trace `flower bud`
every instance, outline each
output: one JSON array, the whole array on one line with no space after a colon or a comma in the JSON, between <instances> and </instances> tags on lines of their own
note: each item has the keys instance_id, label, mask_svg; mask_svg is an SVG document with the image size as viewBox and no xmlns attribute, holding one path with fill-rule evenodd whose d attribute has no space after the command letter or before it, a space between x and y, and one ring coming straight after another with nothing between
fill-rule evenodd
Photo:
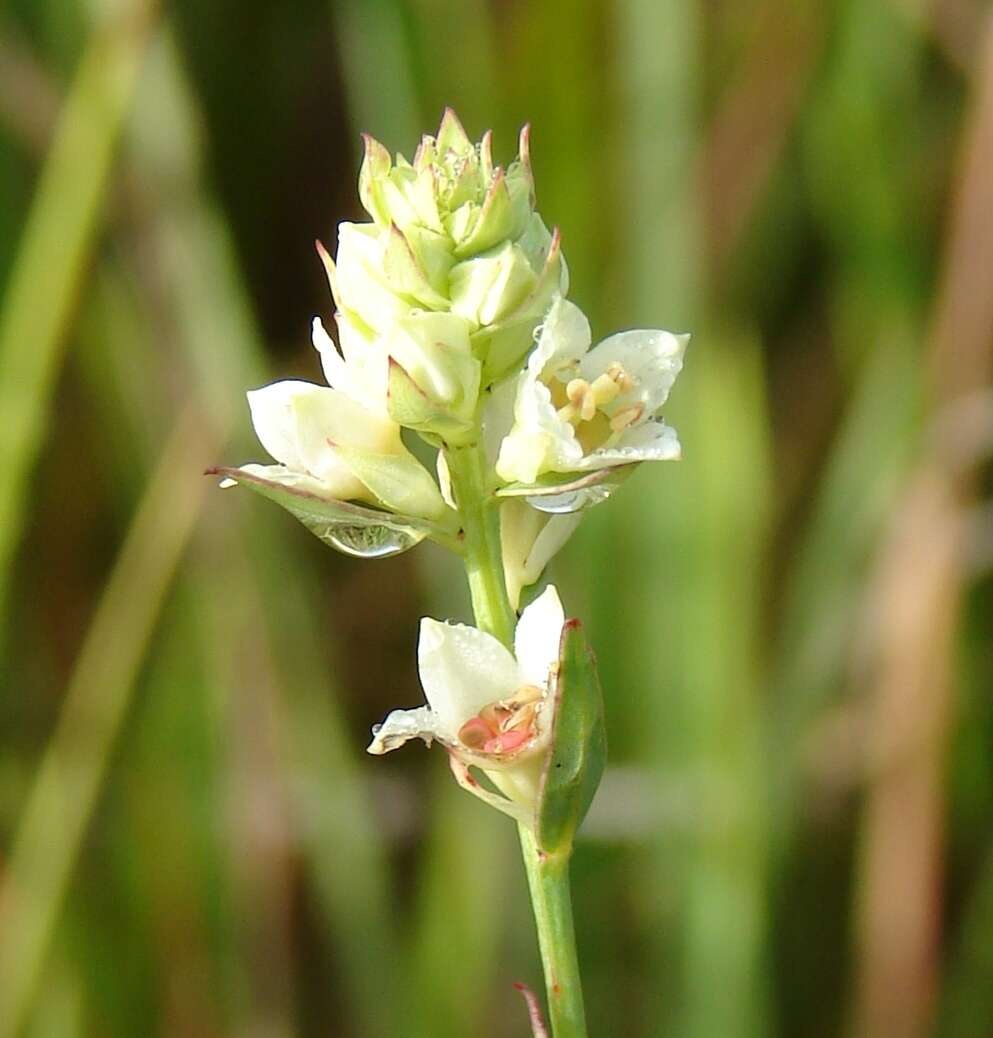
<instances>
[{"instance_id":1,"label":"flower bud","mask_svg":"<svg viewBox=\"0 0 993 1038\"><path fill-rule=\"evenodd\" d=\"M383 146L367 135L359 183L360 198L373 223L340 225L337 261L324 256L336 303L345 320L377 337L388 337L387 353L426 398L420 403L405 391L401 374L391 381L396 402L390 410L400 420L399 400L414 429L439 433L442 426L457 429L465 423L471 405L453 413L451 403L432 391L393 349L406 338L393 327L419 311L454 315L466 322L472 352L480 364L480 386L485 387L509 373L532 346L534 330L555 294L567 291L568 280L557 233L551 235L535 211L527 128L521 134L518 158L505 169L493 164L491 133L474 145L452 111L446 110L436 137L424 136L411 163L398 154L395 161ZM461 369L452 376L465 382L468 370Z\"/></svg>"},{"instance_id":2,"label":"flower bud","mask_svg":"<svg viewBox=\"0 0 993 1038\"><path fill-rule=\"evenodd\" d=\"M406 427L425 433L438 435L450 442L457 442L472 426L479 394L481 365L471 352L467 322L453 313L414 312L395 323L384 338L383 345L390 358L388 393L388 412L393 419Z\"/></svg>"},{"instance_id":3,"label":"flower bud","mask_svg":"<svg viewBox=\"0 0 993 1038\"><path fill-rule=\"evenodd\" d=\"M579 524L581 517L578 512L556 515L532 507L524 499L511 497L503 500L500 508L502 557L508 594L512 606L517 609L522 590L538 581L550 561L565 544Z\"/></svg>"}]
</instances>

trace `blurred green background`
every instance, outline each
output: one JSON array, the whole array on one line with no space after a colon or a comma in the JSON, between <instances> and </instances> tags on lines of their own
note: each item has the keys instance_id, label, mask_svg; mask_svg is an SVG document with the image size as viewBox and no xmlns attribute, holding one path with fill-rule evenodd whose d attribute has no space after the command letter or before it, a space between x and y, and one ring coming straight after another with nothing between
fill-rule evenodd
<instances>
[{"instance_id":1,"label":"blurred green background","mask_svg":"<svg viewBox=\"0 0 993 1038\"><path fill-rule=\"evenodd\" d=\"M457 567L431 546L376 564L336 557L280 510L203 478L205 466L259 459L243 392L276 377L319 378L308 322L333 309L312 242L359 213L356 186L362 129L407 154L451 103L474 137L492 126L503 159L530 120L540 212L562 230L576 300L601 334L639 324L695 333L667 414L685 445L682 464L644 467L609 505L593 510L551 574L593 634L605 688L612 763L574 859L574 894L592 1034L605 1038L982 1037L993 1035L993 528L988 461L993 435L993 12L982 0L297 0L279 5L257 0L5 0L0 30L0 1036L509 1037L528 1033L514 980L541 981L513 826L455 788L439 752L364 756L368 727L393 706L419 703L413 653L418 615L469 617Z\"/></svg>"}]
</instances>

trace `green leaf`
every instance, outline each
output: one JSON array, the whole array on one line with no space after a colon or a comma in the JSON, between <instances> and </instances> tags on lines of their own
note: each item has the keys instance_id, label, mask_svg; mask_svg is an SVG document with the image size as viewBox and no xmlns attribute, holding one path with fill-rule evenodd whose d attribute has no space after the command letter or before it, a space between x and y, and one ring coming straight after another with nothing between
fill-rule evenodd
<instances>
[{"instance_id":1,"label":"green leaf","mask_svg":"<svg viewBox=\"0 0 993 1038\"><path fill-rule=\"evenodd\" d=\"M441 527L422 519L405 515L381 511L358 504L322 498L300 487L282 483L246 469L219 467L207 470L207 475L220 475L252 490L282 506L324 543L350 556L364 558L381 558L398 554L415 546L427 536L449 544L449 535Z\"/></svg>"},{"instance_id":2,"label":"green leaf","mask_svg":"<svg viewBox=\"0 0 993 1038\"><path fill-rule=\"evenodd\" d=\"M581 622L572 618L565 624L561 637L558 672L554 684L554 714L551 750L545 762L540 786L536 833L537 844L549 855L569 851L576 831L584 818L602 778L606 759L606 741L601 690L594 656L585 637Z\"/></svg>"}]
</instances>

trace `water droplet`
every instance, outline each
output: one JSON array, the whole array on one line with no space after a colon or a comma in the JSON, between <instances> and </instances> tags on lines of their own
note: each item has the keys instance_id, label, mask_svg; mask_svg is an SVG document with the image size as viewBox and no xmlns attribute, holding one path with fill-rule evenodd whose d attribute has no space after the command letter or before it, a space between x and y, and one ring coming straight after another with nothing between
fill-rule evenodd
<instances>
[{"instance_id":1,"label":"water droplet","mask_svg":"<svg viewBox=\"0 0 993 1038\"><path fill-rule=\"evenodd\" d=\"M338 523L325 523L322 530L314 527L313 531L325 542L345 554L358 558L371 559L389 557L412 548L424 538L424 533L406 526Z\"/></svg>"},{"instance_id":2,"label":"water droplet","mask_svg":"<svg viewBox=\"0 0 993 1038\"><path fill-rule=\"evenodd\" d=\"M530 496L526 499L529 505L540 511L551 514L567 514L577 512L593 506L607 500L616 488L616 484L603 483L555 494Z\"/></svg>"}]
</instances>

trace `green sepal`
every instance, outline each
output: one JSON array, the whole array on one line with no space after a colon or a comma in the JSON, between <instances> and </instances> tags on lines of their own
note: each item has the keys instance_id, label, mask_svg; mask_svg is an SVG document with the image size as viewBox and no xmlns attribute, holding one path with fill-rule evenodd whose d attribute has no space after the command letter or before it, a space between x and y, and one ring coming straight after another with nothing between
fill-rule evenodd
<instances>
[{"instance_id":1,"label":"green sepal","mask_svg":"<svg viewBox=\"0 0 993 1038\"><path fill-rule=\"evenodd\" d=\"M606 760L606 740L602 697L595 659L579 620L571 619L563 627L560 643L558 668L553 685L554 707L550 751L545 761L539 787L535 834L539 847L551 856L570 852L575 833L585 816L602 778Z\"/></svg>"},{"instance_id":2,"label":"green sepal","mask_svg":"<svg viewBox=\"0 0 993 1038\"><path fill-rule=\"evenodd\" d=\"M280 505L324 543L345 554L363 558L391 556L410 549L428 537L452 547L456 546L451 533L441 525L418 517L382 511L352 502L346 502L323 498L303 488L285 484L233 466L207 469L207 475L217 475L248 488Z\"/></svg>"},{"instance_id":3,"label":"green sepal","mask_svg":"<svg viewBox=\"0 0 993 1038\"><path fill-rule=\"evenodd\" d=\"M562 257L560 231L556 228L549 237L542 267L532 290L520 305L493 325L479 329L472 337L473 350L483 358L483 384L488 385L500 380L516 367L534 344L534 333L556 294L565 294L568 287L568 273ZM540 234L536 232L517 243L529 256L533 265L537 262L542 247ZM538 218L536 226L543 227Z\"/></svg>"},{"instance_id":4,"label":"green sepal","mask_svg":"<svg viewBox=\"0 0 993 1038\"><path fill-rule=\"evenodd\" d=\"M389 229L383 256L383 268L388 282L395 292L412 298L427 309L438 310L448 309L449 304L448 299L435 290L430 283L427 275L420 265L412 247L398 226L393 222Z\"/></svg>"},{"instance_id":5,"label":"green sepal","mask_svg":"<svg viewBox=\"0 0 993 1038\"><path fill-rule=\"evenodd\" d=\"M379 142L368 134L362 134L364 146L364 157L360 170L358 183L360 200L367 213L381 226L389 226L390 220L389 208L382 195L382 183L388 176L392 165L389 151Z\"/></svg>"},{"instance_id":6,"label":"green sepal","mask_svg":"<svg viewBox=\"0 0 993 1038\"><path fill-rule=\"evenodd\" d=\"M436 135L437 151L442 154L449 150L460 156L470 155L474 149L473 143L466 132L459 118L451 107L446 107Z\"/></svg>"},{"instance_id":7,"label":"green sepal","mask_svg":"<svg viewBox=\"0 0 993 1038\"><path fill-rule=\"evenodd\" d=\"M473 423L461 420L443 409L421 389L401 364L391 358L389 364L387 408L390 418L403 427L411 429L426 437L438 437L442 441L451 445L461 445L470 441L477 434Z\"/></svg>"},{"instance_id":8,"label":"green sepal","mask_svg":"<svg viewBox=\"0 0 993 1038\"><path fill-rule=\"evenodd\" d=\"M334 446L336 455L386 508L397 513L419 516L432 520L441 519L450 511L430 473L406 450L399 454L380 454L336 442Z\"/></svg>"}]
</instances>

